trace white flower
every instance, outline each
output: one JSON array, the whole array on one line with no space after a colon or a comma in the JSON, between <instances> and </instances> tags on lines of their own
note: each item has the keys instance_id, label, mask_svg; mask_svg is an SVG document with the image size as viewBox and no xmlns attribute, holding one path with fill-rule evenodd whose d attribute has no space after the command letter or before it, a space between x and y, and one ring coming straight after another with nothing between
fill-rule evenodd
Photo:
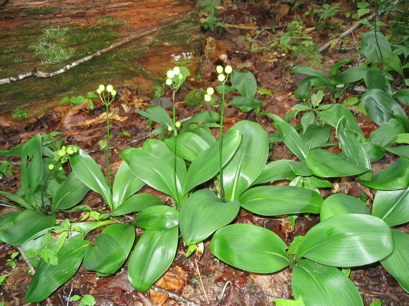
<instances>
[{"instance_id":1,"label":"white flower","mask_svg":"<svg viewBox=\"0 0 409 306\"><path fill-rule=\"evenodd\" d=\"M218 76L218 80L221 82L224 82L226 78L227 77L223 74L219 74Z\"/></svg>"},{"instance_id":2,"label":"white flower","mask_svg":"<svg viewBox=\"0 0 409 306\"><path fill-rule=\"evenodd\" d=\"M207 95L211 96L212 95L214 94L214 89L212 87L208 87L206 91Z\"/></svg>"},{"instance_id":3,"label":"white flower","mask_svg":"<svg viewBox=\"0 0 409 306\"><path fill-rule=\"evenodd\" d=\"M228 74L232 73L232 66L228 65L225 67L225 73Z\"/></svg>"},{"instance_id":4,"label":"white flower","mask_svg":"<svg viewBox=\"0 0 409 306\"><path fill-rule=\"evenodd\" d=\"M166 80L166 85L171 86L172 84L172 80L173 79L169 78L167 79Z\"/></svg>"},{"instance_id":5,"label":"white flower","mask_svg":"<svg viewBox=\"0 0 409 306\"><path fill-rule=\"evenodd\" d=\"M109 91L109 93L113 91L113 86L111 85L107 85L106 89L108 93Z\"/></svg>"},{"instance_id":6,"label":"white flower","mask_svg":"<svg viewBox=\"0 0 409 306\"><path fill-rule=\"evenodd\" d=\"M220 74L223 72L223 67L219 65L216 67L216 70L219 75Z\"/></svg>"},{"instance_id":7,"label":"white flower","mask_svg":"<svg viewBox=\"0 0 409 306\"><path fill-rule=\"evenodd\" d=\"M212 96L208 94L205 94L204 99L205 102L211 102L212 100Z\"/></svg>"},{"instance_id":8,"label":"white flower","mask_svg":"<svg viewBox=\"0 0 409 306\"><path fill-rule=\"evenodd\" d=\"M117 93L117 91L116 90L112 90L111 93L112 96L115 97Z\"/></svg>"},{"instance_id":9,"label":"white flower","mask_svg":"<svg viewBox=\"0 0 409 306\"><path fill-rule=\"evenodd\" d=\"M105 86L101 84L101 86L100 84L98 89L102 92L105 90Z\"/></svg>"},{"instance_id":10,"label":"white flower","mask_svg":"<svg viewBox=\"0 0 409 306\"><path fill-rule=\"evenodd\" d=\"M172 79L173 78L175 74L173 70L168 70L167 73L167 78Z\"/></svg>"},{"instance_id":11,"label":"white flower","mask_svg":"<svg viewBox=\"0 0 409 306\"><path fill-rule=\"evenodd\" d=\"M182 127L181 126L181 122L180 121L176 121L175 126L178 128Z\"/></svg>"},{"instance_id":12,"label":"white flower","mask_svg":"<svg viewBox=\"0 0 409 306\"><path fill-rule=\"evenodd\" d=\"M175 75L179 75L181 73L180 68L176 66L176 67L173 68L173 71Z\"/></svg>"}]
</instances>

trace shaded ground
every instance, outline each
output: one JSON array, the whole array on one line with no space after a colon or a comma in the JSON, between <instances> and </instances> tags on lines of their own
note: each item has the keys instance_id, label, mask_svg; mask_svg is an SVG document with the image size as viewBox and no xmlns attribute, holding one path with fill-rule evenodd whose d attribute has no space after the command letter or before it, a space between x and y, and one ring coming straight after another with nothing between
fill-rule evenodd
<instances>
[{"instance_id":1,"label":"shaded ground","mask_svg":"<svg viewBox=\"0 0 409 306\"><path fill-rule=\"evenodd\" d=\"M355 58L351 65L356 65L360 59L356 54L360 33L366 29L359 30L322 56L306 52L294 57L276 47L270 47L287 29L290 23L299 17L309 29L317 25L317 21L303 14L308 10L307 6L292 11L288 4L278 4L238 2L225 1L219 12L220 20L229 25L226 29L219 28L204 34L201 75L200 79L191 78L176 96L179 119L185 118L209 106L193 110L183 104L184 95L192 89L205 88L216 85L215 65L220 64L231 64L235 70L251 70L257 78L259 86L272 92L272 96L264 94L256 97L266 102L265 110L284 117L295 104L300 103L292 94L303 76L290 74L291 68L298 64L314 65L328 72L328 67L343 59ZM186 259L183 246L179 248L175 261L164 277L160 279L150 291L143 293L135 291L128 282L126 267L113 276L102 278L81 268L78 274L65 284L50 297L49 302L54 305L75 305L68 299L73 295L92 294L97 300L97 305L186 305L188 301L198 304L223 305L273 305L272 298L292 298L290 278L292 272L288 269L272 275L255 275L235 269L215 259L209 251L207 241L205 252L202 258L194 256ZM9 113L3 116L0 125L0 150L4 150L26 141L38 133L62 132L66 144L75 144L86 150L92 150L92 155L99 164L103 165L104 156L97 143L104 138L104 110L98 101L93 111L82 105L75 107L61 106L29 120L19 122L11 118ZM114 148L111 157L114 172L121 159L116 155L125 148L140 146L149 134L146 120L136 113L135 107L146 108L152 99L152 92L140 92L135 88L123 88L118 90L118 97L111 106L113 138L111 144ZM383 305L409 305L409 296L380 265L373 265L362 269L352 270L351 277L359 289L366 305L380 299ZM24 305L24 294L31 277L27 272L27 266L22 258L17 258L15 269L5 263L16 250L8 245L0 244L0 275L8 275L1 288L0 300L9 305ZM235 222L260 225L272 230L289 244L295 235L303 235L319 220L314 216L298 218L294 231L285 215L281 218L261 218L243 210ZM338 26L335 32L330 31L329 25L321 32L314 28L308 32L315 44L322 45L351 26L354 21L340 13L330 21ZM226 114L227 128L243 119L255 120L264 126L268 133L275 132L270 119L250 113L243 113L232 107ZM353 195L358 189L355 181L334 181L336 191ZM1 179L0 189L14 192L19 186L19 172L14 177ZM274 145L270 159L294 158L284 145ZM96 210L105 205L99 196L91 192L84 201ZM369 119L357 112L358 123L368 132L375 128ZM69 214L60 214L57 219L69 217L72 222L78 221L84 213L76 212ZM141 192L152 193L166 203L170 202L167 197L145 186ZM393 157L389 156L373 167L379 170L392 163ZM350 4L346 1L339 4L347 11L351 9ZM339 102L355 94L350 91ZM6 158L12 162L18 163L18 158ZM130 137L120 135L121 131L129 133ZM166 89L165 96L170 97L171 93ZM401 230L409 232L406 224ZM335 190L324 190L327 195ZM330 97L326 97L326 103L331 103Z\"/></svg>"}]
</instances>

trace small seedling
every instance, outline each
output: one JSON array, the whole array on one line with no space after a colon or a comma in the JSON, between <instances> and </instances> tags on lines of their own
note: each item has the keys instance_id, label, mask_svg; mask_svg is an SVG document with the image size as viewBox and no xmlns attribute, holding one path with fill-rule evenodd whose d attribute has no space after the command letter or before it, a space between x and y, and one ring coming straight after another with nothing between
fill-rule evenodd
<instances>
[{"instance_id":1,"label":"small seedling","mask_svg":"<svg viewBox=\"0 0 409 306\"><path fill-rule=\"evenodd\" d=\"M92 295L88 294L87 294L82 297L78 295L75 295L70 298L72 302L73 301L80 301L80 302L79 306L89 306L96 305L96 300Z\"/></svg>"},{"instance_id":2,"label":"small seedling","mask_svg":"<svg viewBox=\"0 0 409 306\"><path fill-rule=\"evenodd\" d=\"M14 115L13 113L12 118L19 119L17 118L22 119L28 119L28 115L26 111L19 109L15 109L14 111Z\"/></svg>"},{"instance_id":3,"label":"small seedling","mask_svg":"<svg viewBox=\"0 0 409 306\"><path fill-rule=\"evenodd\" d=\"M10 268L15 269L17 265L17 263L15 259L19 254L19 252L14 252L6 262L6 265L12 267Z\"/></svg>"}]
</instances>

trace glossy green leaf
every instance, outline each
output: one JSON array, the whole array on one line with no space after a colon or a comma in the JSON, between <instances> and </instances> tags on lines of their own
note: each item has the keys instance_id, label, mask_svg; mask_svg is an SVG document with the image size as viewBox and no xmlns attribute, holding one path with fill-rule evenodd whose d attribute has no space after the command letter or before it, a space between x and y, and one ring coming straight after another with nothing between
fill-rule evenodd
<instances>
[{"instance_id":1,"label":"glossy green leaf","mask_svg":"<svg viewBox=\"0 0 409 306\"><path fill-rule=\"evenodd\" d=\"M201 242L212 234L216 230L229 223L237 216L240 208L240 203L237 201L226 203L217 197L214 193L207 189L202 189L192 194L185 202L180 211L179 221L181 234L186 245L195 244Z\"/></svg>"},{"instance_id":2,"label":"glossy green leaf","mask_svg":"<svg viewBox=\"0 0 409 306\"><path fill-rule=\"evenodd\" d=\"M232 74L231 75L231 80L232 86L234 86L240 93L243 97L254 97L256 93L257 89L257 82L252 72L248 71L241 71L233 70Z\"/></svg>"},{"instance_id":3,"label":"glossy green leaf","mask_svg":"<svg viewBox=\"0 0 409 306\"><path fill-rule=\"evenodd\" d=\"M155 205L157 206L152 206L145 209L137 215L134 221L134 224L139 227L149 230L163 230L167 229L172 228L178 225L179 221L179 212L173 208L168 206L162 205Z\"/></svg>"},{"instance_id":4,"label":"glossy green leaf","mask_svg":"<svg viewBox=\"0 0 409 306\"><path fill-rule=\"evenodd\" d=\"M385 122L377 129L370 133L369 142L370 142L381 147L385 147L396 143L396 135L400 133L404 133L404 128L400 120L396 119L392 119L387 122Z\"/></svg>"},{"instance_id":5,"label":"glossy green leaf","mask_svg":"<svg viewBox=\"0 0 409 306\"><path fill-rule=\"evenodd\" d=\"M374 216L362 214L343 214L336 215L319 223L309 230L302 241L298 249L297 258L305 257L309 259L325 265L340 267L351 267L369 264L383 259L393 251L394 247L392 235L389 226L382 220Z\"/></svg>"},{"instance_id":6,"label":"glossy green leaf","mask_svg":"<svg viewBox=\"0 0 409 306\"><path fill-rule=\"evenodd\" d=\"M302 80L297 88L294 93L294 95L302 101L304 101L304 102L308 99L310 91L312 87L317 87L315 88L320 89L324 88L328 90L332 93L334 93L335 89L334 85L332 81L329 77L324 74L323 76L311 76L306 78Z\"/></svg>"},{"instance_id":7,"label":"glossy green leaf","mask_svg":"<svg viewBox=\"0 0 409 306\"><path fill-rule=\"evenodd\" d=\"M376 124L380 126L385 123L389 122L390 119L395 118L400 119L403 125L404 125L405 129L409 129L409 120L406 113L402 108L390 95L385 92L378 89L369 90L364 94L361 102L366 111L368 115Z\"/></svg>"},{"instance_id":8,"label":"glossy green leaf","mask_svg":"<svg viewBox=\"0 0 409 306\"><path fill-rule=\"evenodd\" d=\"M111 209L111 211L113 206L112 199L111 190L100 167L91 156L89 156L86 152L79 148L77 154L69 155L70 163L73 171L80 180L89 188L94 191L100 194Z\"/></svg>"},{"instance_id":9,"label":"glossy green leaf","mask_svg":"<svg viewBox=\"0 0 409 306\"><path fill-rule=\"evenodd\" d=\"M340 68L349 63L353 60L351 59L345 59L347 60L343 60L336 63L330 67L330 71L333 76L338 74Z\"/></svg>"},{"instance_id":10,"label":"glossy green leaf","mask_svg":"<svg viewBox=\"0 0 409 306\"><path fill-rule=\"evenodd\" d=\"M268 163L265 167L263 171L253 184L254 185L272 182L278 180L287 179L291 179L295 178L295 174L293 170L292 164L298 162L291 160L281 159L283 160L278 160Z\"/></svg>"},{"instance_id":11,"label":"glossy green leaf","mask_svg":"<svg viewBox=\"0 0 409 306\"><path fill-rule=\"evenodd\" d=\"M144 183L135 176L131 170L126 162L122 162L117 172L113 183L112 194L113 209L114 211L126 200L132 195L144 186Z\"/></svg>"},{"instance_id":12,"label":"glossy green leaf","mask_svg":"<svg viewBox=\"0 0 409 306\"><path fill-rule=\"evenodd\" d=\"M313 149L322 147L327 144L329 139L331 135L331 130L330 126L326 125L321 126L313 125L309 125L305 132L306 133L304 133L300 135L302 139L306 145L308 149L308 151Z\"/></svg>"},{"instance_id":13,"label":"glossy green leaf","mask_svg":"<svg viewBox=\"0 0 409 306\"><path fill-rule=\"evenodd\" d=\"M55 290L71 278L77 271L83 259L84 254L90 242L85 240L85 241L78 237L72 237L74 238L67 239L60 251L58 253L58 265L47 264L44 260L41 260L39 265L27 289L25 298L28 302L37 303L42 301L52 294Z\"/></svg>"},{"instance_id":14,"label":"glossy green leaf","mask_svg":"<svg viewBox=\"0 0 409 306\"><path fill-rule=\"evenodd\" d=\"M130 282L135 289L143 292L148 290L154 282L162 276L170 266L176 254L178 243L178 226L161 231L149 230L145 230L135 247L129 258L128 269L128 275Z\"/></svg>"},{"instance_id":15,"label":"glossy green leaf","mask_svg":"<svg viewBox=\"0 0 409 306\"><path fill-rule=\"evenodd\" d=\"M393 93L393 98L398 100L401 103L405 105L409 105L409 89L399 89Z\"/></svg>"},{"instance_id":16,"label":"glossy green leaf","mask_svg":"<svg viewBox=\"0 0 409 306\"><path fill-rule=\"evenodd\" d=\"M28 209L20 213L11 216L14 218L8 218L6 223L2 225L0 232L0 240L9 244L13 246L19 246L23 244L34 235L43 230L51 227L55 225L56 218L55 214L47 216L39 213L33 209Z\"/></svg>"},{"instance_id":17,"label":"glossy green leaf","mask_svg":"<svg viewBox=\"0 0 409 306\"><path fill-rule=\"evenodd\" d=\"M339 306L352 305L356 306L360 305L364 305L358 290L352 281L341 271L338 268L326 266L305 259L299 261L298 264L293 266L292 277L292 288L295 299L302 297L305 305L324 305Z\"/></svg>"},{"instance_id":18,"label":"glossy green leaf","mask_svg":"<svg viewBox=\"0 0 409 306\"><path fill-rule=\"evenodd\" d=\"M95 245L90 245L85 252L84 261L84 265L87 270L95 271L109 275L115 273L123 265L129 254L133 245L135 238L135 231L133 226L126 224L112 224L105 229L97 236Z\"/></svg>"},{"instance_id":19,"label":"glossy green leaf","mask_svg":"<svg viewBox=\"0 0 409 306\"><path fill-rule=\"evenodd\" d=\"M386 51L383 55L383 69L386 71L393 71L399 73L399 74L402 78L406 78L403 71L402 62L400 58L397 54L390 50Z\"/></svg>"},{"instance_id":20,"label":"glossy green leaf","mask_svg":"<svg viewBox=\"0 0 409 306\"><path fill-rule=\"evenodd\" d=\"M306 144L301 137L294 128L288 123L283 120L279 117L275 115L271 114L270 117L275 121L273 125L279 130L281 138L286 145L292 153L298 157L302 161L304 161L306 156L308 152L308 148Z\"/></svg>"},{"instance_id":21,"label":"glossy green leaf","mask_svg":"<svg viewBox=\"0 0 409 306\"><path fill-rule=\"evenodd\" d=\"M383 148L387 151L394 154L399 156L403 158L409 159L409 145L402 145L404 146L394 147L389 147Z\"/></svg>"},{"instance_id":22,"label":"glossy green leaf","mask_svg":"<svg viewBox=\"0 0 409 306\"><path fill-rule=\"evenodd\" d=\"M26 201L30 202L29 198L34 194L36 190L39 185L43 175L43 162L41 144L41 137L39 133L30 139L25 145L22 150L21 163L21 182L23 191L27 198Z\"/></svg>"},{"instance_id":23,"label":"glossy green leaf","mask_svg":"<svg viewBox=\"0 0 409 306\"><path fill-rule=\"evenodd\" d=\"M185 132L174 137L164 140L169 149L174 152L180 157L186 160L191 162L201 153L210 147L206 140L205 140L198 135L194 133L189 132ZM176 153L174 150L176 147Z\"/></svg>"},{"instance_id":24,"label":"glossy green leaf","mask_svg":"<svg viewBox=\"0 0 409 306\"><path fill-rule=\"evenodd\" d=\"M181 159L176 157L167 147L165 143L153 139L146 141L143 148L128 148L120 153L120 157L124 159L132 171L141 181L154 188L169 195L179 202L181 194L180 190L181 182L181 178L175 172L175 165L185 163ZM182 177L185 174L181 173ZM167 158L163 155L166 154ZM181 165L176 165L177 166L181 167Z\"/></svg>"},{"instance_id":25,"label":"glossy green leaf","mask_svg":"<svg viewBox=\"0 0 409 306\"><path fill-rule=\"evenodd\" d=\"M111 220L103 220L105 221L87 222L76 222L71 224L71 228L70 237L78 236L83 238L90 232L101 227L109 225L115 223L115 221Z\"/></svg>"},{"instance_id":26,"label":"glossy green leaf","mask_svg":"<svg viewBox=\"0 0 409 306\"><path fill-rule=\"evenodd\" d=\"M382 266L396 279L404 290L409 293L409 255L409 235L395 229L391 229L394 238L395 248L392 254L385 259L381 261Z\"/></svg>"},{"instance_id":27,"label":"glossy green leaf","mask_svg":"<svg viewBox=\"0 0 409 306\"><path fill-rule=\"evenodd\" d=\"M320 215L320 220L323 221L333 216L343 214L365 214L369 215L370 213L366 203L355 197L345 194L337 193L331 195L325 199L322 205Z\"/></svg>"},{"instance_id":28,"label":"glossy green leaf","mask_svg":"<svg viewBox=\"0 0 409 306\"><path fill-rule=\"evenodd\" d=\"M164 204L156 197L150 194L135 194L127 199L112 212L102 215L106 218L113 216L119 216L141 211L146 208L151 206L160 205Z\"/></svg>"},{"instance_id":29,"label":"glossy green leaf","mask_svg":"<svg viewBox=\"0 0 409 306\"><path fill-rule=\"evenodd\" d=\"M73 171L63 182L56 191L52 200L52 204L51 209L53 211L57 211L60 209L67 209L71 208L79 203L84 197L89 190L89 188L76 176Z\"/></svg>"},{"instance_id":30,"label":"glossy green leaf","mask_svg":"<svg viewBox=\"0 0 409 306\"><path fill-rule=\"evenodd\" d=\"M251 121L243 120L233 126L232 129L240 131L242 135L242 140L237 150L234 155L223 169L223 185L226 202L231 202L239 198L240 194L246 190L257 178L263 170L267 162L269 149L268 142L268 137L263 127L259 124Z\"/></svg>"},{"instance_id":31,"label":"glossy green leaf","mask_svg":"<svg viewBox=\"0 0 409 306\"><path fill-rule=\"evenodd\" d=\"M257 186L259 187L254 187L244 192L239 199L242 207L253 213L265 216L274 216L278 215L299 213L303 212L308 213L319 213L320 211L323 200L320 194L314 191L305 188L292 186Z\"/></svg>"},{"instance_id":32,"label":"glossy green leaf","mask_svg":"<svg viewBox=\"0 0 409 306\"><path fill-rule=\"evenodd\" d=\"M140 109L136 109L138 113L152 121L156 122L160 124L167 129L168 126L172 127L172 129L176 129L175 128L173 121L170 117L169 115L164 108L158 105L153 105L149 107L144 111Z\"/></svg>"},{"instance_id":33,"label":"glossy green leaf","mask_svg":"<svg viewBox=\"0 0 409 306\"><path fill-rule=\"evenodd\" d=\"M362 184L371 188L375 189L384 190L405 189L409 187L409 160L402 158L398 158L395 163L384 169L374 176L371 181L358 181Z\"/></svg>"},{"instance_id":34,"label":"glossy green leaf","mask_svg":"<svg viewBox=\"0 0 409 306\"><path fill-rule=\"evenodd\" d=\"M273 232L267 229L258 226L246 224L236 224L234 225L229 225L217 231L213 236L210 247L211 252L220 259L232 266L247 271L255 273L273 273L282 269L290 264L290 260L285 251L287 247L280 237Z\"/></svg>"},{"instance_id":35,"label":"glossy green leaf","mask_svg":"<svg viewBox=\"0 0 409 306\"><path fill-rule=\"evenodd\" d=\"M18 195L6 192L0 190L0 195L8 199L13 202L17 203L19 205L24 208L29 209L31 208L31 205L24 200L24 198ZM14 205L14 203L10 203L10 205ZM1 201L4 203L7 201Z\"/></svg>"},{"instance_id":36,"label":"glossy green leaf","mask_svg":"<svg viewBox=\"0 0 409 306\"><path fill-rule=\"evenodd\" d=\"M365 56L371 63L375 64L381 61L383 55L386 51L390 51L391 47L389 43L381 32L377 31L375 32L369 32L361 34L361 46L362 52Z\"/></svg>"},{"instance_id":37,"label":"glossy green leaf","mask_svg":"<svg viewBox=\"0 0 409 306\"><path fill-rule=\"evenodd\" d=\"M370 142L364 142L361 144L363 148L368 156L368 157L371 162L380 160L385 156L385 152L378 146Z\"/></svg>"},{"instance_id":38,"label":"glossy green leaf","mask_svg":"<svg viewBox=\"0 0 409 306\"><path fill-rule=\"evenodd\" d=\"M391 85L384 72L377 70L369 70L365 75L364 79L365 83L369 90L370 89L378 89L386 92L391 94L392 90L391 89Z\"/></svg>"},{"instance_id":39,"label":"glossy green leaf","mask_svg":"<svg viewBox=\"0 0 409 306\"><path fill-rule=\"evenodd\" d=\"M348 108L341 104L333 104L327 109L323 110L319 112L319 116L320 116L322 121L330 125L335 128L336 128L341 118L345 118L346 122L346 126L350 129L354 131L358 138L365 139L364 135L355 117Z\"/></svg>"},{"instance_id":40,"label":"glossy green leaf","mask_svg":"<svg viewBox=\"0 0 409 306\"><path fill-rule=\"evenodd\" d=\"M195 187L207 181L217 175L220 170L220 159L219 150L220 144L219 140L208 149L197 156L190 166L183 186L183 193L185 194ZM242 140L242 135L240 131L236 129L231 129L222 136L223 145L222 150L222 165L226 165L231 159L236 152Z\"/></svg>"},{"instance_id":41,"label":"glossy green leaf","mask_svg":"<svg viewBox=\"0 0 409 306\"><path fill-rule=\"evenodd\" d=\"M292 67L291 73L305 74L306 75L322 77L327 77L327 75L323 72L304 65L296 65L293 69Z\"/></svg>"},{"instance_id":42,"label":"glossy green leaf","mask_svg":"<svg viewBox=\"0 0 409 306\"><path fill-rule=\"evenodd\" d=\"M369 68L362 66L355 66L350 68L349 68L344 71L341 73L335 76L333 76L333 79L336 84L344 84L353 83L362 80L366 74L369 70Z\"/></svg>"},{"instance_id":43,"label":"glossy green leaf","mask_svg":"<svg viewBox=\"0 0 409 306\"><path fill-rule=\"evenodd\" d=\"M317 176L322 177L338 177L358 175L367 172L368 170L367 168L358 166L346 160L340 155L334 153L330 151L321 149L316 149L309 152L306 159L306 164L311 173Z\"/></svg>"},{"instance_id":44,"label":"glossy green leaf","mask_svg":"<svg viewBox=\"0 0 409 306\"><path fill-rule=\"evenodd\" d=\"M382 219L390 226L394 226L405 223L409 221L409 188L407 189L399 190L383 191L381 190L377 191L376 195L373 202L373 207L372 214Z\"/></svg>"}]
</instances>

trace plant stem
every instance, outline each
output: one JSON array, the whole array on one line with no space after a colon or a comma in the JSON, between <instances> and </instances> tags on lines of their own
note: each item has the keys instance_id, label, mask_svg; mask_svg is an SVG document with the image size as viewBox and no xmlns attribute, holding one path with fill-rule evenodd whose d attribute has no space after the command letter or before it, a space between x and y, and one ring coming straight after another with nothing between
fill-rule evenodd
<instances>
[{"instance_id":1,"label":"plant stem","mask_svg":"<svg viewBox=\"0 0 409 306\"><path fill-rule=\"evenodd\" d=\"M110 132L110 128L109 109L109 103L105 103L106 109L106 145L104 149L105 153L106 173L107 181L109 186L111 186L111 180L110 167L109 156L109 152L110 136L111 138Z\"/></svg>"},{"instance_id":2,"label":"plant stem","mask_svg":"<svg viewBox=\"0 0 409 306\"><path fill-rule=\"evenodd\" d=\"M222 148L223 150L223 130L224 122L225 102L225 92L223 89L222 98L220 119L219 136L219 165L220 169L219 176L220 191L219 191L221 199L224 200L225 196L225 194L223 184L223 163L222 159L223 155Z\"/></svg>"}]
</instances>

